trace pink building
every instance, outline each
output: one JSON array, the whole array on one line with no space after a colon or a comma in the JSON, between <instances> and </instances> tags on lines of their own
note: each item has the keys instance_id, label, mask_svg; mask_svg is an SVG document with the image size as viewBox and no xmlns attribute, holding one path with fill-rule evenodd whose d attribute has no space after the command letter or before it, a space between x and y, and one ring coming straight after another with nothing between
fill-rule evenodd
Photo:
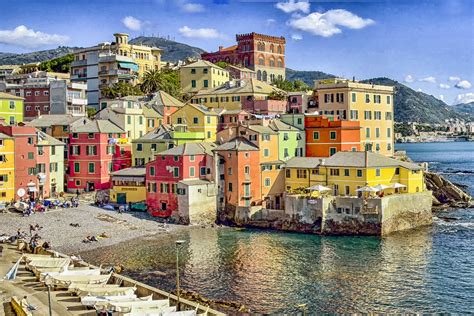
<instances>
[{"instance_id":1,"label":"pink building","mask_svg":"<svg viewBox=\"0 0 474 316\"><path fill-rule=\"evenodd\" d=\"M312 95L308 94L304 91L297 91L295 92L289 92L288 95L287 112L290 113L304 113L308 112L308 108L314 107L315 102Z\"/></svg>"},{"instance_id":2,"label":"pink building","mask_svg":"<svg viewBox=\"0 0 474 316\"><path fill-rule=\"evenodd\" d=\"M130 151L128 145L120 145L125 142L126 134L120 127L107 120L96 120L88 122L84 125L72 127L69 137L69 151L68 170L69 172L67 184L68 191L92 191L96 189L106 189L110 188L110 172L116 171L131 166Z\"/></svg>"},{"instance_id":3,"label":"pink building","mask_svg":"<svg viewBox=\"0 0 474 316\"><path fill-rule=\"evenodd\" d=\"M155 159L146 165L146 186L147 190L146 197L146 203L151 216L168 217L178 210L178 183L183 180L199 180L208 179L212 173L212 150L216 144L203 142L205 143L188 143L178 146L157 154Z\"/></svg>"},{"instance_id":4,"label":"pink building","mask_svg":"<svg viewBox=\"0 0 474 316\"><path fill-rule=\"evenodd\" d=\"M286 113L287 105L287 100L275 100L268 99L264 100L244 100L242 103L242 109L248 112L253 114L270 115L282 114Z\"/></svg>"},{"instance_id":5,"label":"pink building","mask_svg":"<svg viewBox=\"0 0 474 316\"><path fill-rule=\"evenodd\" d=\"M219 122L217 127L217 131L220 131L227 128L237 126L240 122L244 122L250 120L251 114L243 110L226 110L224 109L219 115Z\"/></svg>"}]
</instances>

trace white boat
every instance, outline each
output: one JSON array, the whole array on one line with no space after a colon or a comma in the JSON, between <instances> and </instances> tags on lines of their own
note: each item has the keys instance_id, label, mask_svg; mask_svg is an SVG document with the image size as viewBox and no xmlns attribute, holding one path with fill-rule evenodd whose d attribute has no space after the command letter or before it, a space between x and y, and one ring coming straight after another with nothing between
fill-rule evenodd
<instances>
[{"instance_id":1,"label":"white boat","mask_svg":"<svg viewBox=\"0 0 474 316\"><path fill-rule=\"evenodd\" d=\"M76 295L81 297L90 296L124 296L131 295L135 293L136 289L135 287L104 287L102 288L94 288L96 289L91 288L86 290L78 290L76 291Z\"/></svg>"},{"instance_id":2,"label":"white boat","mask_svg":"<svg viewBox=\"0 0 474 316\"><path fill-rule=\"evenodd\" d=\"M163 300L142 301L140 302L112 302L108 304L107 309L122 313L128 313L147 310L154 311L158 312L167 307L171 307L170 306L168 298Z\"/></svg>"},{"instance_id":3,"label":"white boat","mask_svg":"<svg viewBox=\"0 0 474 316\"><path fill-rule=\"evenodd\" d=\"M70 259L68 258L56 258L51 257L47 258L35 258L30 261L26 263L26 268L27 270L31 270L34 268L40 269L45 268L62 268L67 267L70 263Z\"/></svg>"},{"instance_id":4,"label":"white boat","mask_svg":"<svg viewBox=\"0 0 474 316\"><path fill-rule=\"evenodd\" d=\"M130 295L108 296L92 296L90 295L82 297L81 300L82 305L87 306L106 306L112 302L124 302L147 301L152 301L152 295L144 297L138 297L134 294Z\"/></svg>"},{"instance_id":5,"label":"white boat","mask_svg":"<svg viewBox=\"0 0 474 316\"><path fill-rule=\"evenodd\" d=\"M91 269L87 267L85 267L85 269L81 267L80 268L76 268L72 267L74 268L68 268L61 272L62 271L56 272L43 272L40 274L39 281L44 282L48 276L53 277L53 276L64 275L100 275L101 270L99 269Z\"/></svg>"},{"instance_id":6,"label":"white boat","mask_svg":"<svg viewBox=\"0 0 474 316\"><path fill-rule=\"evenodd\" d=\"M121 286L118 284L92 284L94 285L81 284L71 283L68 288L68 291L74 293L72 294L76 294L80 291L85 291L89 290L92 291L96 289L109 288L117 288Z\"/></svg>"},{"instance_id":7,"label":"white boat","mask_svg":"<svg viewBox=\"0 0 474 316\"><path fill-rule=\"evenodd\" d=\"M57 287L64 288L68 288L72 283L79 284L86 284L90 285L97 284L106 284L110 278L111 274L105 275L91 275L87 276L81 275L59 275L48 278L47 283L48 283Z\"/></svg>"}]
</instances>

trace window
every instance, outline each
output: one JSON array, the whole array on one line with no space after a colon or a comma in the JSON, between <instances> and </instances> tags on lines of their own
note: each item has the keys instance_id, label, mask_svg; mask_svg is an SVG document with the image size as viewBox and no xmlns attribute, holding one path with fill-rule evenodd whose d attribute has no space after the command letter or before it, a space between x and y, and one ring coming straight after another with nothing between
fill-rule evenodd
<instances>
[{"instance_id":1,"label":"window","mask_svg":"<svg viewBox=\"0 0 474 316\"><path fill-rule=\"evenodd\" d=\"M395 170L395 175L399 175L400 173L400 169L398 166Z\"/></svg>"},{"instance_id":2,"label":"window","mask_svg":"<svg viewBox=\"0 0 474 316\"><path fill-rule=\"evenodd\" d=\"M336 102L341 103L345 102L344 101L344 94L342 93L336 93Z\"/></svg>"},{"instance_id":3,"label":"window","mask_svg":"<svg viewBox=\"0 0 474 316\"><path fill-rule=\"evenodd\" d=\"M392 112L386 112L385 115L385 120L392 120Z\"/></svg>"},{"instance_id":4,"label":"window","mask_svg":"<svg viewBox=\"0 0 474 316\"><path fill-rule=\"evenodd\" d=\"M142 151L143 149L143 144L139 143L137 145L137 151Z\"/></svg>"},{"instance_id":5,"label":"window","mask_svg":"<svg viewBox=\"0 0 474 316\"><path fill-rule=\"evenodd\" d=\"M330 134L330 138L331 140L335 140L337 135L336 131L331 131Z\"/></svg>"},{"instance_id":6,"label":"window","mask_svg":"<svg viewBox=\"0 0 474 316\"><path fill-rule=\"evenodd\" d=\"M8 175L0 175L0 182L8 182Z\"/></svg>"},{"instance_id":7,"label":"window","mask_svg":"<svg viewBox=\"0 0 474 316\"><path fill-rule=\"evenodd\" d=\"M391 104L391 96L387 96L386 98L387 102L387 104Z\"/></svg>"},{"instance_id":8,"label":"window","mask_svg":"<svg viewBox=\"0 0 474 316\"><path fill-rule=\"evenodd\" d=\"M131 116L129 115L127 115L127 124L131 124Z\"/></svg>"},{"instance_id":9,"label":"window","mask_svg":"<svg viewBox=\"0 0 474 316\"><path fill-rule=\"evenodd\" d=\"M298 169L297 172L297 178L304 179L308 178L307 177L307 171L304 169Z\"/></svg>"},{"instance_id":10,"label":"window","mask_svg":"<svg viewBox=\"0 0 474 316\"><path fill-rule=\"evenodd\" d=\"M211 117L209 116L206 117L206 121L209 125L211 122Z\"/></svg>"},{"instance_id":11,"label":"window","mask_svg":"<svg viewBox=\"0 0 474 316\"><path fill-rule=\"evenodd\" d=\"M177 119L177 124L183 124L183 118L179 117Z\"/></svg>"},{"instance_id":12,"label":"window","mask_svg":"<svg viewBox=\"0 0 474 316\"><path fill-rule=\"evenodd\" d=\"M194 117L193 119L193 123L196 124L198 124L199 120L198 117Z\"/></svg>"},{"instance_id":13,"label":"window","mask_svg":"<svg viewBox=\"0 0 474 316\"><path fill-rule=\"evenodd\" d=\"M179 161L179 156L174 156L173 159L176 163L177 162Z\"/></svg>"},{"instance_id":14,"label":"window","mask_svg":"<svg viewBox=\"0 0 474 316\"><path fill-rule=\"evenodd\" d=\"M391 137L391 128L387 128L387 137Z\"/></svg>"},{"instance_id":15,"label":"window","mask_svg":"<svg viewBox=\"0 0 474 316\"><path fill-rule=\"evenodd\" d=\"M206 174L206 167L201 167L200 170L200 176L205 176Z\"/></svg>"},{"instance_id":16,"label":"window","mask_svg":"<svg viewBox=\"0 0 474 316\"><path fill-rule=\"evenodd\" d=\"M94 145L89 145L86 147L87 151L87 155L90 156L97 155L97 147Z\"/></svg>"},{"instance_id":17,"label":"window","mask_svg":"<svg viewBox=\"0 0 474 316\"><path fill-rule=\"evenodd\" d=\"M150 176L154 176L155 174L155 167L151 166L150 167Z\"/></svg>"},{"instance_id":18,"label":"window","mask_svg":"<svg viewBox=\"0 0 474 316\"><path fill-rule=\"evenodd\" d=\"M207 138L211 138L212 134L210 131L207 131Z\"/></svg>"},{"instance_id":19,"label":"window","mask_svg":"<svg viewBox=\"0 0 474 316\"><path fill-rule=\"evenodd\" d=\"M29 160L33 160L34 158L34 153L32 152L28 152L28 158Z\"/></svg>"},{"instance_id":20,"label":"window","mask_svg":"<svg viewBox=\"0 0 474 316\"><path fill-rule=\"evenodd\" d=\"M15 125L15 117L14 116L10 116L9 119L9 124L11 125Z\"/></svg>"},{"instance_id":21,"label":"window","mask_svg":"<svg viewBox=\"0 0 474 316\"><path fill-rule=\"evenodd\" d=\"M358 120L358 110L350 110L350 119L354 120Z\"/></svg>"},{"instance_id":22,"label":"window","mask_svg":"<svg viewBox=\"0 0 474 316\"><path fill-rule=\"evenodd\" d=\"M289 157L289 155L288 148L284 148L284 156L285 158Z\"/></svg>"},{"instance_id":23,"label":"window","mask_svg":"<svg viewBox=\"0 0 474 316\"><path fill-rule=\"evenodd\" d=\"M42 146L38 146L38 155L42 156L43 154L44 156L44 148Z\"/></svg>"},{"instance_id":24,"label":"window","mask_svg":"<svg viewBox=\"0 0 474 316\"><path fill-rule=\"evenodd\" d=\"M28 168L28 175L35 175L36 173L36 168L34 167L30 168Z\"/></svg>"},{"instance_id":25,"label":"window","mask_svg":"<svg viewBox=\"0 0 474 316\"><path fill-rule=\"evenodd\" d=\"M107 154L111 155L114 154L115 154L115 147L112 145L108 145L107 148Z\"/></svg>"},{"instance_id":26,"label":"window","mask_svg":"<svg viewBox=\"0 0 474 316\"><path fill-rule=\"evenodd\" d=\"M80 163L76 162L74 164L74 172L76 173L80 172Z\"/></svg>"},{"instance_id":27,"label":"window","mask_svg":"<svg viewBox=\"0 0 474 316\"><path fill-rule=\"evenodd\" d=\"M203 86L204 88L208 88L209 84L208 85L208 80L204 80L203 82Z\"/></svg>"},{"instance_id":28,"label":"window","mask_svg":"<svg viewBox=\"0 0 474 316\"><path fill-rule=\"evenodd\" d=\"M376 146L376 151L379 152L380 150L380 144L377 143Z\"/></svg>"},{"instance_id":29,"label":"window","mask_svg":"<svg viewBox=\"0 0 474 316\"><path fill-rule=\"evenodd\" d=\"M269 150L270 149L266 148L264 150L264 157L269 157Z\"/></svg>"},{"instance_id":30,"label":"window","mask_svg":"<svg viewBox=\"0 0 474 316\"><path fill-rule=\"evenodd\" d=\"M346 185L345 188L345 194L346 196L350 195L350 187Z\"/></svg>"},{"instance_id":31,"label":"window","mask_svg":"<svg viewBox=\"0 0 474 316\"><path fill-rule=\"evenodd\" d=\"M364 119L367 120L371 120L372 118L372 112L370 111L364 111Z\"/></svg>"},{"instance_id":32,"label":"window","mask_svg":"<svg viewBox=\"0 0 474 316\"><path fill-rule=\"evenodd\" d=\"M179 167L174 167L173 172L173 177L175 178L179 178Z\"/></svg>"},{"instance_id":33,"label":"window","mask_svg":"<svg viewBox=\"0 0 474 316\"><path fill-rule=\"evenodd\" d=\"M72 133L72 137L73 139L77 139L78 137L78 133Z\"/></svg>"},{"instance_id":34,"label":"window","mask_svg":"<svg viewBox=\"0 0 474 316\"><path fill-rule=\"evenodd\" d=\"M35 91L35 96L39 96L40 95L40 91Z\"/></svg>"},{"instance_id":35,"label":"window","mask_svg":"<svg viewBox=\"0 0 474 316\"><path fill-rule=\"evenodd\" d=\"M76 187L82 186L81 185L81 181L79 180L75 180L75 183Z\"/></svg>"},{"instance_id":36,"label":"window","mask_svg":"<svg viewBox=\"0 0 474 316\"><path fill-rule=\"evenodd\" d=\"M286 169L286 178L291 178L291 170L290 169Z\"/></svg>"},{"instance_id":37,"label":"window","mask_svg":"<svg viewBox=\"0 0 474 316\"><path fill-rule=\"evenodd\" d=\"M264 185L267 187L269 187L271 183L271 182L270 178L265 178L264 181Z\"/></svg>"},{"instance_id":38,"label":"window","mask_svg":"<svg viewBox=\"0 0 474 316\"><path fill-rule=\"evenodd\" d=\"M379 104L381 103L381 96L379 95L374 95L374 103Z\"/></svg>"},{"instance_id":39,"label":"window","mask_svg":"<svg viewBox=\"0 0 474 316\"><path fill-rule=\"evenodd\" d=\"M31 96L31 91L26 91L26 96Z\"/></svg>"},{"instance_id":40,"label":"window","mask_svg":"<svg viewBox=\"0 0 474 316\"><path fill-rule=\"evenodd\" d=\"M114 163L110 162L108 164L108 171L111 172L113 171L113 164Z\"/></svg>"},{"instance_id":41,"label":"window","mask_svg":"<svg viewBox=\"0 0 474 316\"><path fill-rule=\"evenodd\" d=\"M14 101L10 101L9 104L10 109L15 109L15 102Z\"/></svg>"},{"instance_id":42,"label":"window","mask_svg":"<svg viewBox=\"0 0 474 316\"><path fill-rule=\"evenodd\" d=\"M56 153L56 147L55 146L51 146L51 155L55 155Z\"/></svg>"},{"instance_id":43,"label":"window","mask_svg":"<svg viewBox=\"0 0 474 316\"><path fill-rule=\"evenodd\" d=\"M232 183L228 183L228 191L230 192L234 191L232 190L233 188L232 187Z\"/></svg>"},{"instance_id":44,"label":"window","mask_svg":"<svg viewBox=\"0 0 474 316\"><path fill-rule=\"evenodd\" d=\"M228 169L228 175L232 175L232 169L230 166Z\"/></svg>"},{"instance_id":45,"label":"window","mask_svg":"<svg viewBox=\"0 0 474 316\"><path fill-rule=\"evenodd\" d=\"M196 74L196 69L192 68L191 70L191 74Z\"/></svg>"},{"instance_id":46,"label":"window","mask_svg":"<svg viewBox=\"0 0 474 316\"><path fill-rule=\"evenodd\" d=\"M25 109L27 111L31 111L31 106L26 106Z\"/></svg>"},{"instance_id":47,"label":"window","mask_svg":"<svg viewBox=\"0 0 474 316\"><path fill-rule=\"evenodd\" d=\"M283 140L285 141L289 139L288 133L284 133L283 136Z\"/></svg>"},{"instance_id":48,"label":"window","mask_svg":"<svg viewBox=\"0 0 474 316\"><path fill-rule=\"evenodd\" d=\"M350 175L350 170L348 169L344 169L344 176L349 177Z\"/></svg>"},{"instance_id":49,"label":"window","mask_svg":"<svg viewBox=\"0 0 474 316\"><path fill-rule=\"evenodd\" d=\"M88 168L88 172L91 173L95 173L95 163L91 162L93 163L89 163Z\"/></svg>"},{"instance_id":50,"label":"window","mask_svg":"<svg viewBox=\"0 0 474 316\"><path fill-rule=\"evenodd\" d=\"M375 172L376 170L376 176L379 177L380 177L381 173L381 169L380 168L376 168Z\"/></svg>"},{"instance_id":51,"label":"window","mask_svg":"<svg viewBox=\"0 0 474 316\"><path fill-rule=\"evenodd\" d=\"M320 135L319 132L313 132L313 140L319 140Z\"/></svg>"},{"instance_id":52,"label":"window","mask_svg":"<svg viewBox=\"0 0 474 316\"><path fill-rule=\"evenodd\" d=\"M357 177L362 177L363 175L361 174L363 174L361 169L358 169L357 172Z\"/></svg>"},{"instance_id":53,"label":"window","mask_svg":"<svg viewBox=\"0 0 474 316\"><path fill-rule=\"evenodd\" d=\"M147 122L149 123L147 123L149 127L154 127L155 125L155 121L152 119L148 119Z\"/></svg>"},{"instance_id":54,"label":"window","mask_svg":"<svg viewBox=\"0 0 474 316\"><path fill-rule=\"evenodd\" d=\"M333 176L339 176L339 169L330 169L330 175Z\"/></svg>"},{"instance_id":55,"label":"window","mask_svg":"<svg viewBox=\"0 0 474 316\"><path fill-rule=\"evenodd\" d=\"M192 80L191 83L192 88L196 88L196 80Z\"/></svg>"},{"instance_id":56,"label":"window","mask_svg":"<svg viewBox=\"0 0 474 316\"><path fill-rule=\"evenodd\" d=\"M356 102L356 93L353 93L351 94L352 102Z\"/></svg>"},{"instance_id":57,"label":"window","mask_svg":"<svg viewBox=\"0 0 474 316\"><path fill-rule=\"evenodd\" d=\"M375 130L375 137L378 138L380 137L380 129L377 127Z\"/></svg>"},{"instance_id":58,"label":"window","mask_svg":"<svg viewBox=\"0 0 474 316\"><path fill-rule=\"evenodd\" d=\"M247 164L244 168L244 173L248 175L249 173L250 175L250 168Z\"/></svg>"},{"instance_id":59,"label":"window","mask_svg":"<svg viewBox=\"0 0 474 316\"><path fill-rule=\"evenodd\" d=\"M365 103L370 103L370 96L371 95L367 94L365 96Z\"/></svg>"},{"instance_id":60,"label":"window","mask_svg":"<svg viewBox=\"0 0 474 316\"><path fill-rule=\"evenodd\" d=\"M335 154L337 152L337 148L335 147L330 147L329 151L329 155L331 156Z\"/></svg>"},{"instance_id":61,"label":"window","mask_svg":"<svg viewBox=\"0 0 474 316\"><path fill-rule=\"evenodd\" d=\"M366 129L366 133L364 134L366 134L366 138L369 138L370 136L370 128L367 127Z\"/></svg>"},{"instance_id":62,"label":"window","mask_svg":"<svg viewBox=\"0 0 474 316\"><path fill-rule=\"evenodd\" d=\"M204 68L203 71L204 74L207 74L208 73L208 69L206 68Z\"/></svg>"},{"instance_id":63,"label":"window","mask_svg":"<svg viewBox=\"0 0 474 316\"><path fill-rule=\"evenodd\" d=\"M49 91L43 91L43 95L45 96L49 96Z\"/></svg>"},{"instance_id":64,"label":"window","mask_svg":"<svg viewBox=\"0 0 474 316\"><path fill-rule=\"evenodd\" d=\"M190 177L194 177L195 175L195 167L189 167L189 173Z\"/></svg>"},{"instance_id":65,"label":"window","mask_svg":"<svg viewBox=\"0 0 474 316\"><path fill-rule=\"evenodd\" d=\"M262 134L262 140L265 141L270 141L270 135L268 134Z\"/></svg>"}]
</instances>

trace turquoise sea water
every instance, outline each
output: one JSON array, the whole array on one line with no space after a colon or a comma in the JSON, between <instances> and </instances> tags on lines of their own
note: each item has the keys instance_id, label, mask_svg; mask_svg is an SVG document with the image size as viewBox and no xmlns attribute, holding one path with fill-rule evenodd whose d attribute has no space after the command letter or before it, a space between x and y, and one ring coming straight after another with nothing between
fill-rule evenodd
<instances>
[{"instance_id":1,"label":"turquoise sea water","mask_svg":"<svg viewBox=\"0 0 474 316\"><path fill-rule=\"evenodd\" d=\"M451 222L436 220L434 226L398 234L381 239L373 237L324 237L253 230L249 231L236 231L232 229L198 229L185 232L179 238L186 240L181 252L182 270L182 286L209 298L236 301L250 307L253 312L270 313L295 313L299 310L294 305L307 303L309 312L343 313L364 312L397 313L431 313L438 312L471 313L474 309L474 210L458 210L448 215L458 219ZM122 262L125 266L127 275L167 290L173 290L175 279L175 250L172 236L162 236L144 240L138 240L84 254L85 259L98 263L104 262L109 263ZM474 143L451 143L447 144L405 144L401 146L415 161L430 161L432 167L447 174L452 180L469 185L472 193L474 189Z\"/></svg>"}]
</instances>

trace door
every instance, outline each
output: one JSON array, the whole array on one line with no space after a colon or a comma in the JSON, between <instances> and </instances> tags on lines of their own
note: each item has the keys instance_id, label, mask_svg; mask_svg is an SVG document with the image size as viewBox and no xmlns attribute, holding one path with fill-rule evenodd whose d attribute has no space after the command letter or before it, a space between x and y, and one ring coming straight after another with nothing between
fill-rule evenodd
<instances>
[{"instance_id":1,"label":"door","mask_svg":"<svg viewBox=\"0 0 474 316\"><path fill-rule=\"evenodd\" d=\"M167 203L162 202L161 205L161 210L166 211L167 209Z\"/></svg>"},{"instance_id":2,"label":"door","mask_svg":"<svg viewBox=\"0 0 474 316\"><path fill-rule=\"evenodd\" d=\"M120 204L125 204L127 203L126 194L127 193L117 193L117 203Z\"/></svg>"}]
</instances>

